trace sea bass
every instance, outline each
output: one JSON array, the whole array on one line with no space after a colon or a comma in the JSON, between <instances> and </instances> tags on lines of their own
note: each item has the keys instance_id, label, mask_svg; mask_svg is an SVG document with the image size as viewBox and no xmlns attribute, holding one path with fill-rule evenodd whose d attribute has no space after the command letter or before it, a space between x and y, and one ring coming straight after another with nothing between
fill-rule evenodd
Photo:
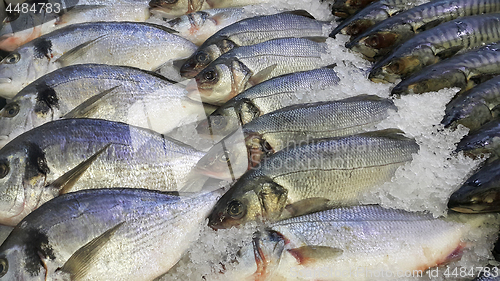
<instances>
[{"instance_id":1,"label":"sea bass","mask_svg":"<svg viewBox=\"0 0 500 281\"><path fill-rule=\"evenodd\" d=\"M229 180L240 177L245 171L260 164L262 159L283 149L288 149L308 143L314 139L349 135L354 134L373 127L388 116L390 110L398 111L392 100L368 95L361 95L341 100L293 105L261 116L246 124L242 128L242 134L238 131L228 136L212 147L202 159L197 163L196 168L200 172L212 177Z\"/></svg>"},{"instance_id":2,"label":"sea bass","mask_svg":"<svg viewBox=\"0 0 500 281\"><path fill-rule=\"evenodd\" d=\"M62 118L95 118L126 123L132 125L151 129L160 133L165 133L185 122L191 122L205 117L202 104L188 98L184 88L174 84L165 78L155 73L131 67L94 64L79 64L58 69L38 79L21 90L0 112L0 148L20 134L44 123Z\"/></svg>"},{"instance_id":3,"label":"sea bass","mask_svg":"<svg viewBox=\"0 0 500 281\"><path fill-rule=\"evenodd\" d=\"M25 86L42 76L58 68L70 65L86 63L100 63L114 65L122 65L136 67L147 70L153 70L170 60L185 58L192 54L196 48L194 44L179 36L172 34L172 30L162 26L145 23L119 22L92 22L67 26L40 37L20 47L11 53L0 62L0 96L11 98Z\"/></svg>"},{"instance_id":4,"label":"sea bass","mask_svg":"<svg viewBox=\"0 0 500 281\"><path fill-rule=\"evenodd\" d=\"M81 191L61 196L46 203L23 220L0 247L0 280L152 280L167 271L180 259L182 254L196 239L206 216L220 195L220 191L202 194L183 195L140 189L120 189L116 188Z\"/></svg>"},{"instance_id":5,"label":"sea bass","mask_svg":"<svg viewBox=\"0 0 500 281\"><path fill-rule=\"evenodd\" d=\"M304 11L295 11L271 15L254 17L242 20L229 26L224 28L206 40L190 58L189 57L180 70L181 75L186 78L193 78L203 69L220 56L225 53L236 47L253 45L273 39L291 37L310 37L326 35L323 29L330 25L328 22L321 22L314 19L311 15Z\"/></svg>"},{"instance_id":6,"label":"sea bass","mask_svg":"<svg viewBox=\"0 0 500 281\"><path fill-rule=\"evenodd\" d=\"M50 122L22 134L0 149L0 223L13 225L17 223L26 215L48 200L61 194L71 191L119 186L128 187L141 187L159 190L179 190L185 183L192 168L205 153L149 130L130 126L126 124L96 119L63 119Z\"/></svg>"},{"instance_id":7,"label":"sea bass","mask_svg":"<svg viewBox=\"0 0 500 281\"><path fill-rule=\"evenodd\" d=\"M235 48L219 57L197 75L187 86L191 98L211 104L220 105L227 101L251 86L281 75L302 71L310 70L331 64L325 59L325 55L329 53L325 43L315 42L305 38L283 38L268 41L254 45Z\"/></svg>"},{"instance_id":8,"label":"sea bass","mask_svg":"<svg viewBox=\"0 0 500 281\"><path fill-rule=\"evenodd\" d=\"M290 216L295 216L323 208L327 206L348 206L357 204L363 193L391 179L398 167L412 160L412 154L418 153L419 147L415 140L407 138L391 130L387 130L350 136L325 139L320 139L301 146L280 151L269 157L258 166L244 174L224 195L217 203L209 218L209 225L213 228L226 228L257 220L274 220Z\"/></svg>"},{"instance_id":9,"label":"sea bass","mask_svg":"<svg viewBox=\"0 0 500 281\"><path fill-rule=\"evenodd\" d=\"M149 4L151 8L151 13L161 13L173 17L191 13L202 10L213 9L217 8L240 7L244 6L264 3L268 3L270 0L151 0Z\"/></svg>"}]
</instances>

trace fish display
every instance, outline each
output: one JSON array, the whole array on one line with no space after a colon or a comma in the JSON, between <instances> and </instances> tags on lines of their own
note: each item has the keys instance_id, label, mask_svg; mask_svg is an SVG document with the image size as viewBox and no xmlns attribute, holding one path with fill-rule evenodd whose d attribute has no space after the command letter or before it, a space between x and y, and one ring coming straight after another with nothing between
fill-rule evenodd
<instances>
[{"instance_id":1,"label":"fish display","mask_svg":"<svg viewBox=\"0 0 500 281\"><path fill-rule=\"evenodd\" d=\"M304 71L326 66L330 64L321 57L327 54L326 44L321 42L317 42L304 38L283 38L268 41L254 45L236 48L224 54L215 60L200 72L187 86L190 97L211 104L220 105L227 101L251 86L281 75L287 74L299 71ZM287 52L283 53L284 48Z\"/></svg>"},{"instance_id":2,"label":"fish display","mask_svg":"<svg viewBox=\"0 0 500 281\"><path fill-rule=\"evenodd\" d=\"M330 23L317 21L310 15L303 11L295 11L271 15L254 17L243 20L222 29L206 40L191 57L190 56L180 69L181 75L186 78L193 78L203 69L220 56L236 47L253 45L267 41L271 39L293 37L311 37L324 35L322 30Z\"/></svg>"},{"instance_id":3,"label":"fish display","mask_svg":"<svg viewBox=\"0 0 500 281\"><path fill-rule=\"evenodd\" d=\"M74 280L151 280L170 269L181 257L183 252L196 238L204 218L220 195L218 191L196 195L182 195L139 189L100 189L91 191L81 191L61 196L46 203L23 220L0 247L1 280ZM175 243L165 243L165 241L175 241Z\"/></svg>"},{"instance_id":4,"label":"fish display","mask_svg":"<svg viewBox=\"0 0 500 281\"><path fill-rule=\"evenodd\" d=\"M154 70L170 60L185 58L192 54L196 49L196 45L185 39L172 33L172 30L162 26L145 23L125 22L92 22L67 26L40 37L20 47L11 53L0 62L0 96L11 98L30 83L44 75L64 66L86 63L103 63L113 65L122 65L136 67L147 70ZM147 45L148 52L142 52Z\"/></svg>"},{"instance_id":5,"label":"fish display","mask_svg":"<svg viewBox=\"0 0 500 281\"><path fill-rule=\"evenodd\" d=\"M494 43L450 58L425 68L402 81L393 88L391 92L392 95L418 94L433 91L437 91L444 88L458 87L462 90L468 90L484 80L500 74L500 43Z\"/></svg>"},{"instance_id":6,"label":"fish display","mask_svg":"<svg viewBox=\"0 0 500 281\"><path fill-rule=\"evenodd\" d=\"M335 0L332 4L332 13L336 16L342 18L346 18L351 15L354 15L367 6L371 3L375 1L376 0Z\"/></svg>"},{"instance_id":7,"label":"fish display","mask_svg":"<svg viewBox=\"0 0 500 281\"><path fill-rule=\"evenodd\" d=\"M15 224L34 209L50 199L64 193L85 189L121 186L132 188L142 186L149 189L164 190L179 190L186 181L189 173L196 163L204 154L184 144L149 130L135 127L126 124L96 119L63 119L50 122L22 134L0 149L0 199L1 203L0 222L4 224Z\"/></svg>"},{"instance_id":8,"label":"fish display","mask_svg":"<svg viewBox=\"0 0 500 281\"><path fill-rule=\"evenodd\" d=\"M376 82L385 81L393 82L397 79L401 78L405 78L420 70L426 66L434 64L455 54L460 51L464 51L490 43L496 42L500 40L500 14L488 14L461 18L444 23L432 29L423 32L402 44L387 57L375 64L370 72L369 79Z\"/></svg>"},{"instance_id":9,"label":"fish display","mask_svg":"<svg viewBox=\"0 0 500 281\"><path fill-rule=\"evenodd\" d=\"M245 173L222 197L217 203L209 218L209 225L215 229L240 225L250 221L269 220L275 220L281 217L295 216L323 208L327 205L340 206L357 205L360 196L377 185L391 179L398 167L412 160L412 155L418 152L419 146L413 139L407 138L396 132L390 130L373 132L343 137L320 139L294 148L282 150L274 154L264 161L257 167Z\"/></svg>"},{"instance_id":10,"label":"fish display","mask_svg":"<svg viewBox=\"0 0 500 281\"><path fill-rule=\"evenodd\" d=\"M242 132L237 131L228 136L212 147L202 159L196 165L197 170L212 177L229 180L240 177L246 170L259 165L262 159L276 152L305 144L315 139L350 135L361 132L373 126L386 118L391 110L398 111L392 100L381 98L377 96L360 95L351 98L335 101L302 104L286 107L261 116L246 124L242 128Z\"/></svg>"},{"instance_id":11,"label":"fish display","mask_svg":"<svg viewBox=\"0 0 500 281\"><path fill-rule=\"evenodd\" d=\"M0 110L0 148L20 134L48 122L62 118L94 118L127 123L131 125L148 128L163 134L182 124L183 120L180 116L185 116L186 121L196 120L205 117L202 104L187 98L185 89L161 76L155 73L130 67L99 64L79 64L58 69L38 79L21 90L17 95L13 97L5 107ZM163 122L166 118L172 122Z\"/></svg>"},{"instance_id":12,"label":"fish display","mask_svg":"<svg viewBox=\"0 0 500 281\"><path fill-rule=\"evenodd\" d=\"M237 7L250 5L264 3L268 3L270 0L151 0L149 4L153 12L159 12L166 15L173 16L180 16L186 14L192 13L197 11L211 9L220 8Z\"/></svg>"},{"instance_id":13,"label":"fish display","mask_svg":"<svg viewBox=\"0 0 500 281\"><path fill-rule=\"evenodd\" d=\"M468 135L464 136L461 141L457 145L456 152L463 151L465 153L475 155L480 155L486 153L492 153L496 155L500 155L500 119L496 118L491 121L483 125L479 128L475 130L471 130Z\"/></svg>"}]
</instances>

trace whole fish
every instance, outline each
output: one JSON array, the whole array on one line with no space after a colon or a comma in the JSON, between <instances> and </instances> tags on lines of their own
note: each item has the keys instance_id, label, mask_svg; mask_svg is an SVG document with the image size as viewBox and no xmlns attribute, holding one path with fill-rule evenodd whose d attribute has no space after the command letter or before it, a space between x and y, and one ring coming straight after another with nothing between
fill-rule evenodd
<instances>
[{"instance_id":1,"label":"whole fish","mask_svg":"<svg viewBox=\"0 0 500 281\"><path fill-rule=\"evenodd\" d=\"M332 13L336 16L342 18L346 18L359 12L369 5L371 3L375 1L376 0L334 0L332 6Z\"/></svg>"},{"instance_id":2,"label":"whole fish","mask_svg":"<svg viewBox=\"0 0 500 281\"><path fill-rule=\"evenodd\" d=\"M61 194L71 191L119 186L130 187L143 186L148 189L165 190L179 190L187 180L190 171L204 154L186 145L149 130L130 126L126 124L96 119L63 119L44 124L17 137L0 150L0 223L13 225L17 223L25 216L43 203Z\"/></svg>"},{"instance_id":3,"label":"whole fish","mask_svg":"<svg viewBox=\"0 0 500 281\"><path fill-rule=\"evenodd\" d=\"M429 65L434 64L455 54L461 52L490 43L496 42L500 40L500 14L488 14L461 18L441 24L434 28L423 32L402 44L387 57L374 65L369 75L370 80L378 82L393 82L397 79L407 77Z\"/></svg>"},{"instance_id":4,"label":"whole fish","mask_svg":"<svg viewBox=\"0 0 500 281\"><path fill-rule=\"evenodd\" d=\"M455 211L465 213L475 213L496 212L500 212L500 158L492 161L487 161L487 163L466 180L464 184L456 191L451 195L448 204L448 208Z\"/></svg>"},{"instance_id":5,"label":"whole fish","mask_svg":"<svg viewBox=\"0 0 500 281\"><path fill-rule=\"evenodd\" d=\"M141 189L123 189L116 188L81 191L64 195L46 203L23 220L0 247L0 280L152 280L170 269L181 257L183 253L196 239L206 216L220 195L219 191L196 195L181 195Z\"/></svg>"},{"instance_id":6,"label":"whole fish","mask_svg":"<svg viewBox=\"0 0 500 281\"><path fill-rule=\"evenodd\" d=\"M284 107L296 104L315 101L313 95L298 95L297 92L308 91L315 91L338 85L340 80L332 66L323 68L289 74L271 79L256 85L239 94L222 105L197 126L197 132L201 135L206 136L215 135L226 136L233 132L239 127L262 115L278 110Z\"/></svg>"},{"instance_id":7,"label":"whole fish","mask_svg":"<svg viewBox=\"0 0 500 281\"><path fill-rule=\"evenodd\" d=\"M172 34L172 30L162 26L145 23L119 22L93 22L67 26L40 37L16 49L0 62L0 96L11 98L25 86L42 76L58 68L70 65L86 63L100 63L114 65L123 65L136 67L147 70L153 70L170 60L184 58L192 54L196 48L194 44L179 36Z\"/></svg>"},{"instance_id":8,"label":"whole fish","mask_svg":"<svg viewBox=\"0 0 500 281\"><path fill-rule=\"evenodd\" d=\"M254 45L236 48L222 55L199 73L186 87L191 97L210 104L218 105L222 104L251 86L281 75L287 74L299 71L304 71L326 66L330 64L324 57L328 52L326 44L319 42L315 42L305 38L283 38L268 41Z\"/></svg>"},{"instance_id":9,"label":"whole fish","mask_svg":"<svg viewBox=\"0 0 500 281\"><path fill-rule=\"evenodd\" d=\"M309 142L314 139L342 136L358 133L373 126L386 118L391 110L397 111L397 108L391 100L369 95L362 95L342 100L293 105L261 116L244 125L242 129L243 135L238 131L228 136L210 149L207 153L197 164L195 168L202 173L212 177L229 180L240 177L245 171L260 164L262 159L285 148L289 149Z\"/></svg>"},{"instance_id":10,"label":"whole fish","mask_svg":"<svg viewBox=\"0 0 500 281\"><path fill-rule=\"evenodd\" d=\"M344 34L352 36L356 36L364 32L372 26L391 17L396 14L424 3L429 0L417 1L389 0L380 0L369 4L368 6L349 18L340 23L328 36L333 37L338 34Z\"/></svg>"},{"instance_id":11,"label":"whole fish","mask_svg":"<svg viewBox=\"0 0 500 281\"><path fill-rule=\"evenodd\" d=\"M151 0L149 4L151 8L151 12L155 13L159 12L173 17L191 13L202 10L213 9L217 8L240 7L251 5L264 3L268 3L270 0Z\"/></svg>"},{"instance_id":12,"label":"whole fish","mask_svg":"<svg viewBox=\"0 0 500 281\"><path fill-rule=\"evenodd\" d=\"M500 94L500 76L497 76L480 84L467 91L460 94L446 105L445 115L441 123L446 127L454 126L461 124L472 130L477 129L487 122L499 116Z\"/></svg>"},{"instance_id":13,"label":"whole fish","mask_svg":"<svg viewBox=\"0 0 500 281\"><path fill-rule=\"evenodd\" d=\"M468 135L464 136L461 140L457 145L456 151L463 151L468 154L475 155L480 155L486 153L493 153L500 156L500 119L497 118L483 125L479 128L475 130L471 130Z\"/></svg>"},{"instance_id":14,"label":"whole fish","mask_svg":"<svg viewBox=\"0 0 500 281\"><path fill-rule=\"evenodd\" d=\"M358 36L345 46L359 52L370 58L381 57L388 53L399 45L404 43L417 34L433 28L440 24L462 17L500 12L500 0L440 0L436 1L431 1L398 14L374 26ZM451 31L452 30L441 29L429 36L439 37ZM457 33L468 33L470 29L474 29L478 26L467 27L463 26ZM491 35L492 30L482 28L483 36ZM449 38L449 34L444 36ZM438 49L436 53L441 52Z\"/></svg>"},{"instance_id":15,"label":"whole fish","mask_svg":"<svg viewBox=\"0 0 500 281\"><path fill-rule=\"evenodd\" d=\"M22 1L27 8L27 12L13 13L5 20L0 30L0 49L8 51L12 51L24 44L40 36L61 28L68 25L93 21L133 21L142 22L149 18L148 0L120 0L116 1L92 0L67 0L59 1L47 0L43 1L33 0ZM16 5L12 4L10 9L15 9Z\"/></svg>"},{"instance_id":16,"label":"whole fish","mask_svg":"<svg viewBox=\"0 0 500 281\"><path fill-rule=\"evenodd\" d=\"M413 213L395 209L387 209L374 205L332 209L285 220L270 225L266 230L255 233L251 242L244 245L240 251L239 264L224 274L243 273L250 264L256 269L252 280L326 280L337 281L390 280L411 280L403 277L425 277L429 268L444 265L461 256L466 246L466 238L470 231L475 230L485 223L486 217L473 216L458 222L457 214L445 219L435 218L431 214ZM248 280L239 276L238 280Z\"/></svg>"},{"instance_id":17,"label":"whole fish","mask_svg":"<svg viewBox=\"0 0 500 281\"><path fill-rule=\"evenodd\" d=\"M391 95L418 94L433 91L437 91L444 88L460 87L463 90L468 90L482 81L496 75L500 75L500 43L493 43L478 49L469 51L463 54L454 56L436 64L426 67L398 84L392 90Z\"/></svg>"},{"instance_id":18,"label":"whole fish","mask_svg":"<svg viewBox=\"0 0 500 281\"><path fill-rule=\"evenodd\" d=\"M269 157L258 166L244 174L223 196L217 203L209 218L209 225L213 228L226 228L257 220L274 220L285 217L303 214L329 206L348 206L357 204L363 193L367 192L374 187L391 179L398 167L412 160L412 154L417 153L419 147L413 139L409 139L391 131L379 131L350 136L316 140L307 144L280 151Z\"/></svg>"},{"instance_id":19,"label":"whole fish","mask_svg":"<svg viewBox=\"0 0 500 281\"><path fill-rule=\"evenodd\" d=\"M44 123L62 118L95 118L127 123L131 125L148 128L161 133L166 133L186 121L198 120L205 117L202 104L187 98L185 89L154 73L130 67L93 64L79 64L61 68L41 77L21 90L0 112L0 148L20 134Z\"/></svg>"},{"instance_id":20,"label":"whole fish","mask_svg":"<svg viewBox=\"0 0 500 281\"><path fill-rule=\"evenodd\" d=\"M323 29L326 29L329 23L315 20L311 15L304 11L294 11L271 15L254 17L242 20L222 29L206 40L198 49L183 65L180 70L181 76L188 78L193 78L203 69L220 56L236 47L253 45L273 39L291 37L311 37L324 35Z\"/></svg>"}]
</instances>

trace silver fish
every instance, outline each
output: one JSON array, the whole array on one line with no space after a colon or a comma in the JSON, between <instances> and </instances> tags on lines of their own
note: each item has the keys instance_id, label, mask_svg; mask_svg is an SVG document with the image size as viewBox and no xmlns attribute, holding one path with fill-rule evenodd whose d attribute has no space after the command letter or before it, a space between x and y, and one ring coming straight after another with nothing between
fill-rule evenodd
<instances>
[{"instance_id":1,"label":"silver fish","mask_svg":"<svg viewBox=\"0 0 500 281\"><path fill-rule=\"evenodd\" d=\"M391 110L398 111L392 100L381 98L377 96L361 95L355 97L334 101L300 104L283 108L261 116L246 124L242 128L242 134L238 131L228 136L212 147L207 153L197 164L195 169L211 177L230 180L241 176L246 170L259 165L262 159L285 148L290 149L312 141L312 139L342 136L358 133L373 126L386 118Z\"/></svg>"},{"instance_id":2,"label":"silver fish","mask_svg":"<svg viewBox=\"0 0 500 281\"><path fill-rule=\"evenodd\" d=\"M149 130L135 127L120 123L95 119L63 119L44 124L17 137L0 150L0 223L13 225L17 223L25 216L43 203L63 193L85 189L100 188L117 186L132 187L142 186L149 189L164 190L178 190L186 183L190 170L204 154L186 145Z\"/></svg>"},{"instance_id":3,"label":"silver fish","mask_svg":"<svg viewBox=\"0 0 500 281\"><path fill-rule=\"evenodd\" d=\"M348 206L357 204L363 193L378 185L391 179L398 167L412 160L412 154L417 153L419 148L415 141L392 131L379 131L344 137L322 139L300 146L289 149L285 149L272 155L255 168L245 173L223 196L217 203L209 218L209 225L213 228L226 228L257 220L274 220L285 217L298 215L323 208L328 205L341 206Z\"/></svg>"},{"instance_id":4,"label":"silver fish","mask_svg":"<svg viewBox=\"0 0 500 281\"><path fill-rule=\"evenodd\" d=\"M62 118L95 118L127 123L131 125L148 128L163 134L185 122L199 120L205 117L202 104L187 98L185 89L154 73L130 67L93 64L79 64L58 69L38 79L21 90L0 112L0 148L20 134L44 123Z\"/></svg>"},{"instance_id":5,"label":"silver fish","mask_svg":"<svg viewBox=\"0 0 500 281\"><path fill-rule=\"evenodd\" d=\"M299 71L311 70L320 67L326 66L330 64L324 57L328 52L326 44L312 41L305 38L283 38L268 41L254 45L239 47L232 50L219 57L203 70L187 85L186 89L191 92L188 94L194 99L202 101L211 104L218 105L222 104L251 86L281 75L287 74Z\"/></svg>"},{"instance_id":6,"label":"silver fish","mask_svg":"<svg viewBox=\"0 0 500 281\"><path fill-rule=\"evenodd\" d=\"M265 3L269 3L269 0L151 0L149 4L151 8L151 13L159 13L174 17L195 12L197 11L217 8L240 7L251 5Z\"/></svg>"},{"instance_id":7,"label":"silver fish","mask_svg":"<svg viewBox=\"0 0 500 281\"><path fill-rule=\"evenodd\" d=\"M225 53L236 47L253 45L273 39L291 37L308 37L321 36L325 35L323 29L329 26L329 22L321 22L316 20L309 14L305 11L294 11L271 15L254 17L242 20L224 28L216 33L205 41L191 57L190 56L180 69L181 76L188 78L193 78L203 69L220 56Z\"/></svg>"},{"instance_id":8,"label":"silver fish","mask_svg":"<svg viewBox=\"0 0 500 281\"><path fill-rule=\"evenodd\" d=\"M500 40L500 14L489 14L487 15L473 16L461 18L441 24L436 27L418 34L395 49L389 56L375 64L370 73L369 77L372 81L381 82L387 81L392 82L400 78L405 78L429 65L434 64L459 52L463 52L490 43L496 42Z\"/></svg>"},{"instance_id":9,"label":"silver fish","mask_svg":"<svg viewBox=\"0 0 500 281\"><path fill-rule=\"evenodd\" d=\"M182 254L196 239L206 216L220 195L220 191L196 195L182 195L139 189L121 189L117 188L75 192L56 198L46 203L23 220L0 247L0 280L151 280L167 271L180 259Z\"/></svg>"},{"instance_id":10,"label":"silver fish","mask_svg":"<svg viewBox=\"0 0 500 281\"><path fill-rule=\"evenodd\" d=\"M10 99L25 86L42 76L58 68L69 65L87 63L101 63L113 65L123 65L136 67L147 70L153 70L168 61L187 57L195 51L196 46L187 40L171 33L173 31L162 26L145 23L121 22L98 22L77 24L65 27L40 37L16 49L0 62L0 95Z\"/></svg>"}]
</instances>

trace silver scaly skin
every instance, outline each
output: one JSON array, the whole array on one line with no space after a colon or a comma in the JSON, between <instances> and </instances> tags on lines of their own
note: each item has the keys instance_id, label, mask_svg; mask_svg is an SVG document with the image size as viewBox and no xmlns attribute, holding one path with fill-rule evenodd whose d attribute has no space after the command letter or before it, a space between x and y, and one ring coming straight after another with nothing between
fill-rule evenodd
<instances>
[{"instance_id":1,"label":"silver scaly skin","mask_svg":"<svg viewBox=\"0 0 500 281\"><path fill-rule=\"evenodd\" d=\"M188 194L164 193L150 190L114 188L83 191L67 194L49 201L24 219L0 247L0 280L152 280L170 269L180 258L183 253L196 239L206 216L220 195L220 191L201 194Z\"/></svg>"},{"instance_id":2,"label":"silver scaly skin","mask_svg":"<svg viewBox=\"0 0 500 281\"><path fill-rule=\"evenodd\" d=\"M489 14L484 15L465 17L441 24L434 28L419 34L401 45L396 49L387 57L374 65L369 75L370 80L377 82L393 82L400 78L406 78L425 67L436 63L450 57L459 52L463 52L490 43L500 41L500 14Z\"/></svg>"},{"instance_id":3,"label":"silver scaly skin","mask_svg":"<svg viewBox=\"0 0 500 281\"><path fill-rule=\"evenodd\" d=\"M174 60L188 57L195 51L196 47L193 43L172 33L173 31L162 26L145 23L123 22L92 22L67 26L40 37L16 49L0 62L0 96L11 98L30 83L44 75L64 66L86 63L98 63L114 65L122 65L136 67L147 70L153 70L170 60Z\"/></svg>"},{"instance_id":4,"label":"silver scaly skin","mask_svg":"<svg viewBox=\"0 0 500 281\"><path fill-rule=\"evenodd\" d=\"M78 190L119 186L135 188L140 187L158 190L179 190L185 183L192 168L204 154L186 145L149 130L135 127L120 123L95 119L63 119L44 124L17 137L0 150L0 222L4 224L16 224L26 215L48 200L62 193Z\"/></svg>"}]
</instances>

